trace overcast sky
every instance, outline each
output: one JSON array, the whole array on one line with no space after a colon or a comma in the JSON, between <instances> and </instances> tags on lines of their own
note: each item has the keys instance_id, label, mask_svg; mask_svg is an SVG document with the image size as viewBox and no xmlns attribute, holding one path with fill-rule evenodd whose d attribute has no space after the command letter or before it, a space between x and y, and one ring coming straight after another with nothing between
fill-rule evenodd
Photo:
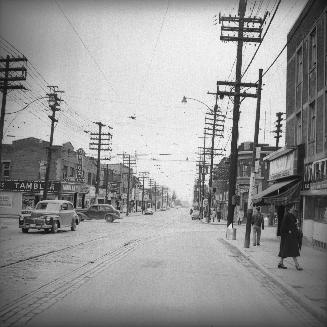
<instances>
[{"instance_id":1,"label":"overcast sky","mask_svg":"<svg viewBox=\"0 0 327 327\"><path fill-rule=\"evenodd\" d=\"M214 23L214 15L237 15L238 0L222 1L197 0L143 1L85 1L0 0L0 57L24 55L27 59L27 81L23 83L29 91L13 90L8 94L4 132L4 143L27 137L34 137L49 140L50 120L47 116L50 112L45 96L48 91L47 85L56 85L64 92L54 136L54 144L72 143L75 149L82 147L88 154L96 156L89 148L90 136L83 131L97 132L97 126L93 122L99 121L113 127L112 162L119 162L118 153L138 154L137 171L150 171L150 176L160 184L167 186L183 199L191 199L196 170L197 149L203 142L199 137L203 135L204 120L206 105L190 99L186 104L181 103L183 96L201 101L211 108L214 104L214 96L208 95L206 91L215 92L217 80L235 80L236 42L220 42L220 25ZM242 82L257 82L259 68L267 69L286 43L287 34L305 5L305 0L283 0L280 5L262 44ZM275 113L279 111L285 112L286 70L286 50L263 78L259 142L275 144L273 136ZM256 100L248 98L242 102L241 109L239 142L253 141ZM263 16L266 11L270 12L264 27L264 33L279 0L249 0L247 4L246 16ZM227 119L225 125L225 138L216 141L218 147L226 149L226 156L230 153L231 120ZM258 44L246 43L243 52L243 72L248 64ZM232 103L227 99L219 101L220 109L232 118ZM31 103L24 111L13 113ZM161 153L172 154L165 157ZM128 118L135 115L136 119Z\"/></svg>"}]
</instances>

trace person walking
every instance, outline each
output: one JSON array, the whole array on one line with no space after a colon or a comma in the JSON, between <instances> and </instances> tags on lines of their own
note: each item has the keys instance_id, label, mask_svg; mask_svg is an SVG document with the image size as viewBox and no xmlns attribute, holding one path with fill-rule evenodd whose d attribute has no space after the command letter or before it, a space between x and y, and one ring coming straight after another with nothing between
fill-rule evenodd
<instances>
[{"instance_id":1,"label":"person walking","mask_svg":"<svg viewBox=\"0 0 327 327\"><path fill-rule=\"evenodd\" d=\"M288 269L284 264L284 259L288 257L292 257L295 264L296 270L304 270L298 263L297 259L300 255L300 242L299 235L301 235L301 230L300 232L297 226L296 210L295 205L286 205L285 214L283 218L281 223L281 227L280 231L281 235L280 248L278 256L280 257L280 261L277 268L284 269Z\"/></svg>"},{"instance_id":2,"label":"person walking","mask_svg":"<svg viewBox=\"0 0 327 327\"><path fill-rule=\"evenodd\" d=\"M263 216L260 211L260 207L256 207L256 212L253 214L252 219L253 240L253 246L259 246L260 244L261 233L261 229L264 229L264 221Z\"/></svg>"}]
</instances>

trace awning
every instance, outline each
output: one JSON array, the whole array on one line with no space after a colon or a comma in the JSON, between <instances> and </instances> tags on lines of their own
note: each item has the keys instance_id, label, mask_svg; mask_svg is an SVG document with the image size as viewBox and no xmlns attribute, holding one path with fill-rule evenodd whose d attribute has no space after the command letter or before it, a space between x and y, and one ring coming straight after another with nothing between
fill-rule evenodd
<instances>
[{"instance_id":1,"label":"awning","mask_svg":"<svg viewBox=\"0 0 327 327\"><path fill-rule=\"evenodd\" d=\"M294 180L290 180L276 183L272 185L258 194L254 195L253 200L253 204L258 205L265 205L269 204L280 205L285 205L292 202L298 201L300 198L300 193L302 181L296 180L292 179Z\"/></svg>"}]
</instances>

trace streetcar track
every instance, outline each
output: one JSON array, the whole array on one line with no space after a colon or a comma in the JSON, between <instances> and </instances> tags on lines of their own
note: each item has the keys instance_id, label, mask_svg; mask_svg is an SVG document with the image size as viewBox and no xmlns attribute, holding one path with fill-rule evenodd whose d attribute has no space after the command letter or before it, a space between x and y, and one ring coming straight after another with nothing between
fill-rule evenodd
<instances>
[{"instance_id":1,"label":"streetcar track","mask_svg":"<svg viewBox=\"0 0 327 327\"><path fill-rule=\"evenodd\" d=\"M115 263L122 259L132 251L134 251L142 241L139 238L125 243L119 247L109 251L98 258L74 269L47 283L41 286L28 294L26 294L5 305L0 308L0 317L2 326L11 326L23 322L20 320L29 320L66 296L77 289L91 278L105 269L110 265Z\"/></svg>"}]
</instances>

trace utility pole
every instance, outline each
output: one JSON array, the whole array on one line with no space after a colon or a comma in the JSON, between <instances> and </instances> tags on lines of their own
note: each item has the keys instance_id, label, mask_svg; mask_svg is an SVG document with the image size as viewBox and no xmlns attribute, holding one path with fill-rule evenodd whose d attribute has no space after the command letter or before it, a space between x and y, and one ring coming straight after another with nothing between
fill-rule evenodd
<instances>
[{"instance_id":1,"label":"utility pole","mask_svg":"<svg viewBox=\"0 0 327 327\"><path fill-rule=\"evenodd\" d=\"M106 176L104 183L105 181L105 188L106 192L105 199L105 203L108 203L108 195L109 191L108 187L109 181L109 165L107 162L106 167L105 177ZM112 139L112 135L109 131L108 133L108 141L111 141ZM109 161L111 160L111 156L107 157L101 159L105 161ZM108 144L111 145L111 143Z\"/></svg>"},{"instance_id":2,"label":"utility pole","mask_svg":"<svg viewBox=\"0 0 327 327\"><path fill-rule=\"evenodd\" d=\"M238 154L237 143L239 131L238 129L240 103L241 103L240 97L252 96L255 97L257 96L252 94L241 93L241 87L246 86L253 87L258 85L250 83L241 83L242 73L242 56L243 42L261 42L262 38L261 39L262 26L265 19L257 18L245 17L246 7L246 0L240 0L239 3L238 16L229 16L223 17L219 15L219 23L222 23L220 40L227 41L237 41L237 47L236 70L235 82L221 82L220 85L229 85L234 87L235 92L223 92L224 94L229 96L234 95L233 120L230 161L229 182L228 207L227 228L231 223L233 227L233 222L235 203L235 197L237 174L237 164ZM233 35L223 35L224 32L237 32L237 36ZM247 35L247 33L253 34L258 33L257 37ZM250 23L251 25L260 24L256 27L250 27ZM225 26L226 22L231 24L231 26ZM237 27L234 26L235 23L239 23Z\"/></svg>"},{"instance_id":3,"label":"utility pole","mask_svg":"<svg viewBox=\"0 0 327 327\"><path fill-rule=\"evenodd\" d=\"M164 195L164 188L162 185L162 193L161 191L162 195L161 193L162 197L162 207L163 209Z\"/></svg>"},{"instance_id":4,"label":"utility pole","mask_svg":"<svg viewBox=\"0 0 327 327\"><path fill-rule=\"evenodd\" d=\"M278 150L279 144L279 139L283 136L281 135L282 131L282 128L281 130L282 125L281 123L283 119L282 115L285 114L282 112L278 112L276 113L277 119L275 123L276 123L276 130L273 132L276 133L276 136L273 137L276 138L276 150Z\"/></svg>"},{"instance_id":5,"label":"utility pole","mask_svg":"<svg viewBox=\"0 0 327 327\"><path fill-rule=\"evenodd\" d=\"M100 181L101 159L101 151L112 151L112 148L110 147L110 143L112 136L110 133L102 133L102 127L107 126L101 122L94 122L94 124L98 125L99 130L98 133L91 133L91 140L97 142L90 142L89 145L89 149L92 150L97 151L97 165L96 186L96 196L98 199L99 193ZM108 126L109 129L112 129L112 127ZM107 143L102 143L105 142Z\"/></svg>"},{"instance_id":6,"label":"utility pole","mask_svg":"<svg viewBox=\"0 0 327 327\"><path fill-rule=\"evenodd\" d=\"M136 163L136 162L135 158L131 158L131 156L132 155L123 153L123 165L126 165L127 163L128 169L128 177L127 194L127 203L126 216L130 215L129 214L130 208L130 187L131 169L131 165L135 165Z\"/></svg>"},{"instance_id":7,"label":"utility pole","mask_svg":"<svg viewBox=\"0 0 327 327\"><path fill-rule=\"evenodd\" d=\"M8 90L19 89L26 89L22 84L16 85L9 82L21 81L26 80L27 73L27 69L24 67L10 67L11 63L23 62L27 63L27 59L24 57L11 58L8 54L5 58L0 58L0 63L5 63L5 67L0 69L1 76L0 77L0 89L3 94L2 97L2 101L0 121L0 182L2 177L2 151L3 137L5 114L7 93ZM19 73L22 74L18 76L14 73ZM2 77L3 72L4 76Z\"/></svg>"},{"instance_id":8,"label":"utility pole","mask_svg":"<svg viewBox=\"0 0 327 327\"><path fill-rule=\"evenodd\" d=\"M59 121L55 118L55 116L57 111L60 111L60 108L56 108L61 100L62 99L58 98L58 93L62 93L65 91L61 91L57 90L58 86L48 86L50 91L47 95L49 98L48 100L50 108L52 111L52 115L47 117L49 117L51 121L51 125L50 140L48 149L47 154L47 163L45 176L45 180L43 196L43 200L47 200L48 188L50 174L52 154L53 139L54 129L54 124Z\"/></svg>"},{"instance_id":9,"label":"utility pole","mask_svg":"<svg viewBox=\"0 0 327 327\"><path fill-rule=\"evenodd\" d=\"M142 215L144 212L144 181L147 177L148 179L148 176L149 172L139 172L140 176L141 177L143 182L142 185L142 206L141 211L142 209Z\"/></svg>"},{"instance_id":10,"label":"utility pole","mask_svg":"<svg viewBox=\"0 0 327 327\"><path fill-rule=\"evenodd\" d=\"M209 191L208 206L208 210L207 223L209 223L211 219L212 191L213 193L212 181L213 183L213 162L215 146L215 137L223 137L224 125L220 124L217 124L218 101L218 97L219 87L217 83L217 89L215 102L213 114L213 119L209 118L206 118L205 124L210 127L205 127L205 134L211 136L210 162L209 183ZM223 119L219 119L219 122L224 122L225 115L224 117L219 111L218 116L220 117L218 118L223 117ZM220 129L216 128L220 126ZM216 133L220 133L217 136ZM217 150L221 150L223 149L219 149Z\"/></svg>"},{"instance_id":11,"label":"utility pole","mask_svg":"<svg viewBox=\"0 0 327 327\"><path fill-rule=\"evenodd\" d=\"M205 189L204 187L206 171L206 154L206 134L204 131L204 136L198 138L203 138L203 148L199 148L199 149L203 150L202 155L202 165L200 166L201 168L201 173L199 172L202 176L200 174L200 182L202 181L202 185L200 184L200 193L201 195L199 200L201 201L200 212L203 220L204 216L204 212L203 203L205 194L204 193Z\"/></svg>"},{"instance_id":12,"label":"utility pole","mask_svg":"<svg viewBox=\"0 0 327 327\"><path fill-rule=\"evenodd\" d=\"M251 227L251 223L253 212L253 200L255 185L256 172L255 170L256 166L255 161L256 163L256 151L258 144L259 127L260 117L261 96L262 80L262 76L263 70L259 68L259 77L257 91L257 103L256 110L255 129L253 147L251 167L250 185L249 188L248 207L245 236L244 243L244 248L249 248L250 244Z\"/></svg>"},{"instance_id":13,"label":"utility pole","mask_svg":"<svg viewBox=\"0 0 327 327\"><path fill-rule=\"evenodd\" d=\"M156 200L157 186L156 181L154 182L155 194L154 192L155 196L155 212L157 209Z\"/></svg>"}]
</instances>

